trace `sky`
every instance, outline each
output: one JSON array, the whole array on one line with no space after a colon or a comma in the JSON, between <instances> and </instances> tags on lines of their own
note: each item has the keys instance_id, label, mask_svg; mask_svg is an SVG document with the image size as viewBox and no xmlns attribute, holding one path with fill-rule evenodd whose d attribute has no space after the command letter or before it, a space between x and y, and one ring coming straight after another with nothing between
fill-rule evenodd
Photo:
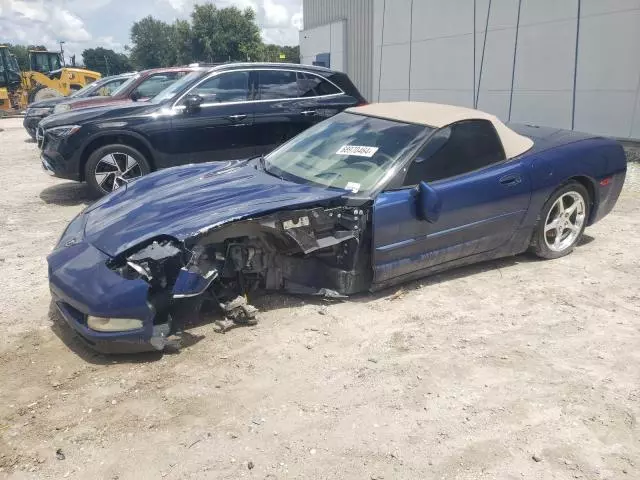
<instances>
[{"instance_id":1,"label":"sky","mask_svg":"<svg viewBox=\"0 0 640 480\"><path fill-rule=\"evenodd\" d=\"M42 44L51 49L59 49L58 41L64 41L65 57L75 53L79 61L83 49L100 46L121 52L130 41L129 35L131 24L148 15L171 23L178 18L188 18L194 4L205 3L205 0L0 0L0 43ZM284 45L298 45L298 30L302 27L302 0L209 0L220 8L234 5L240 8L253 7L257 14L257 21L264 42Z\"/></svg>"}]
</instances>

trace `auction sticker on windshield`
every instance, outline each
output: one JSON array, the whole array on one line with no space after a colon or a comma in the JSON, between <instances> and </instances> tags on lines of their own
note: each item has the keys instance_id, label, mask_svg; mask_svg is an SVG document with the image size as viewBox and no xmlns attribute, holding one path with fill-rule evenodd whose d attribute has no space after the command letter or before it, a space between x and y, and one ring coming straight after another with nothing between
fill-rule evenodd
<instances>
[{"instance_id":1,"label":"auction sticker on windshield","mask_svg":"<svg viewBox=\"0 0 640 480\"><path fill-rule=\"evenodd\" d=\"M378 147L363 146L351 145L344 145L335 153L341 155L350 155L366 157L370 158L378 151Z\"/></svg>"},{"instance_id":2,"label":"auction sticker on windshield","mask_svg":"<svg viewBox=\"0 0 640 480\"><path fill-rule=\"evenodd\" d=\"M353 193L358 193L358 192L360 189L360 183L352 182L348 182L345 187L345 189L350 191Z\"/></svg>"}]
</instances>

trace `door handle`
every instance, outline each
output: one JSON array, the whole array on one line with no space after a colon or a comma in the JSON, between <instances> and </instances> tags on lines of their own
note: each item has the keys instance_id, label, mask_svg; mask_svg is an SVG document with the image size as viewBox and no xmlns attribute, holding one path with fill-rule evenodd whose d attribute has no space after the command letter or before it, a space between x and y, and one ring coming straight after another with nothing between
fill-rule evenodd
<instances>
[{"instance_id":1,"label":"door handle","mask_svg":"<svg viewBox=\"0 0 640 480\"><path fill-rule=\"evenodd\" d=\"M237 114L235 115L231 115L227 117L229 119L233 121L240 121L246 118L248 116L245 114Z\"/></svg>"},{"instance_id":2,"label":"door handle","mask_svg":"<svg viewBox=\"0 0 640 480\"><path fill-rule=\"evenodd\" d=\"M499 179L500 184L504 185L505 186L514 186L519 184L523 181L522 180L521 176L517 174L512 174L514 175L507 175Z\"/></svg>"},{"instance_id":3,"label":"door handle","mask_svg":"<svg viewBox=\"0 0 640 480\"><path fill-rule=\"evenodd\" d=\"M301 112L301 115L306 116L312 116L316 115L317 112L314 110L306 110Z\"/></svg>"}]
</instances>

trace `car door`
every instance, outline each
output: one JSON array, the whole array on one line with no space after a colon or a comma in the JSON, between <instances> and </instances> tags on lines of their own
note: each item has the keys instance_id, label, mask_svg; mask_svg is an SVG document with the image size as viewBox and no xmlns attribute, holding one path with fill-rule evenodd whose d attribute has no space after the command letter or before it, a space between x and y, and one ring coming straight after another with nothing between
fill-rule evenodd
<instances>
[{"instance_id":1,"label":"car door","mask_svg":"<svg viewBox=\"0 0 640 480\"><path fill-rule=\"evenodd\" d=\"M227 160L247 158L255 154L255 138L253 126L254 104L249 101L252 94L249 71L226 71L207 77L185 94L174 107L175 113L173 117L169 150L178 163ZM187 108L186 103L189 96L199 98L201 102L197 108Z\"/></svg>"},{"instance_id":2,"label":"car door","mask_svg":"<svg viewBox=\"0 0 640 480\"><path fill-rule=\"evenodd\" d=\"M259 69L254 72L257 85L257 99L255 115L257 153L266 153L315 124L338 113L346 108L357 104L357 100L345 94L336 86L323 77L311 73L284 69Z\"/></svg>"},{"instance_id":3,"label":"car door","mask_svg":"<svg viewBox=\"0 0 640 480\"><path fill-rule=\"evenodd\" d=\"M484 120L470 120L457 123L436 132L412 162L404 169L402 187L379 194L374 205L374 283L382 283L451 262L458 259L484 254L488 256L509 243L523 219L529 205L531 188L529 175L521 158L506 160L501 143L491 122ZM439 216L430 222L420 217L420 182L426 182Z\"/></svg>"}]
</instances>

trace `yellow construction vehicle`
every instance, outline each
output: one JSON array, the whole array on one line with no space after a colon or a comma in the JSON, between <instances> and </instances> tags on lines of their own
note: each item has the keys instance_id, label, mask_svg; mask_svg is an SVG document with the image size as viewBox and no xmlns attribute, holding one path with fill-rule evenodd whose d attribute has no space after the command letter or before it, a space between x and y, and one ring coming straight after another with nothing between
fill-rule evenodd
<instances>
[{"instance_id":1,"label":"yellow construction vehicle","mask_svg":"<svg viewBox=\"0 0 640 480\"><path fill-rule=\"evenodd\" d=\"M100 73L88 70L63 66L61 54L57 52L30 50L29 54L30 70L22 72L15 57L6 46L0 44L0 111L22 110L30 103L48 98L68 95L101 77Z\"/></svg>"}]
</instances>

